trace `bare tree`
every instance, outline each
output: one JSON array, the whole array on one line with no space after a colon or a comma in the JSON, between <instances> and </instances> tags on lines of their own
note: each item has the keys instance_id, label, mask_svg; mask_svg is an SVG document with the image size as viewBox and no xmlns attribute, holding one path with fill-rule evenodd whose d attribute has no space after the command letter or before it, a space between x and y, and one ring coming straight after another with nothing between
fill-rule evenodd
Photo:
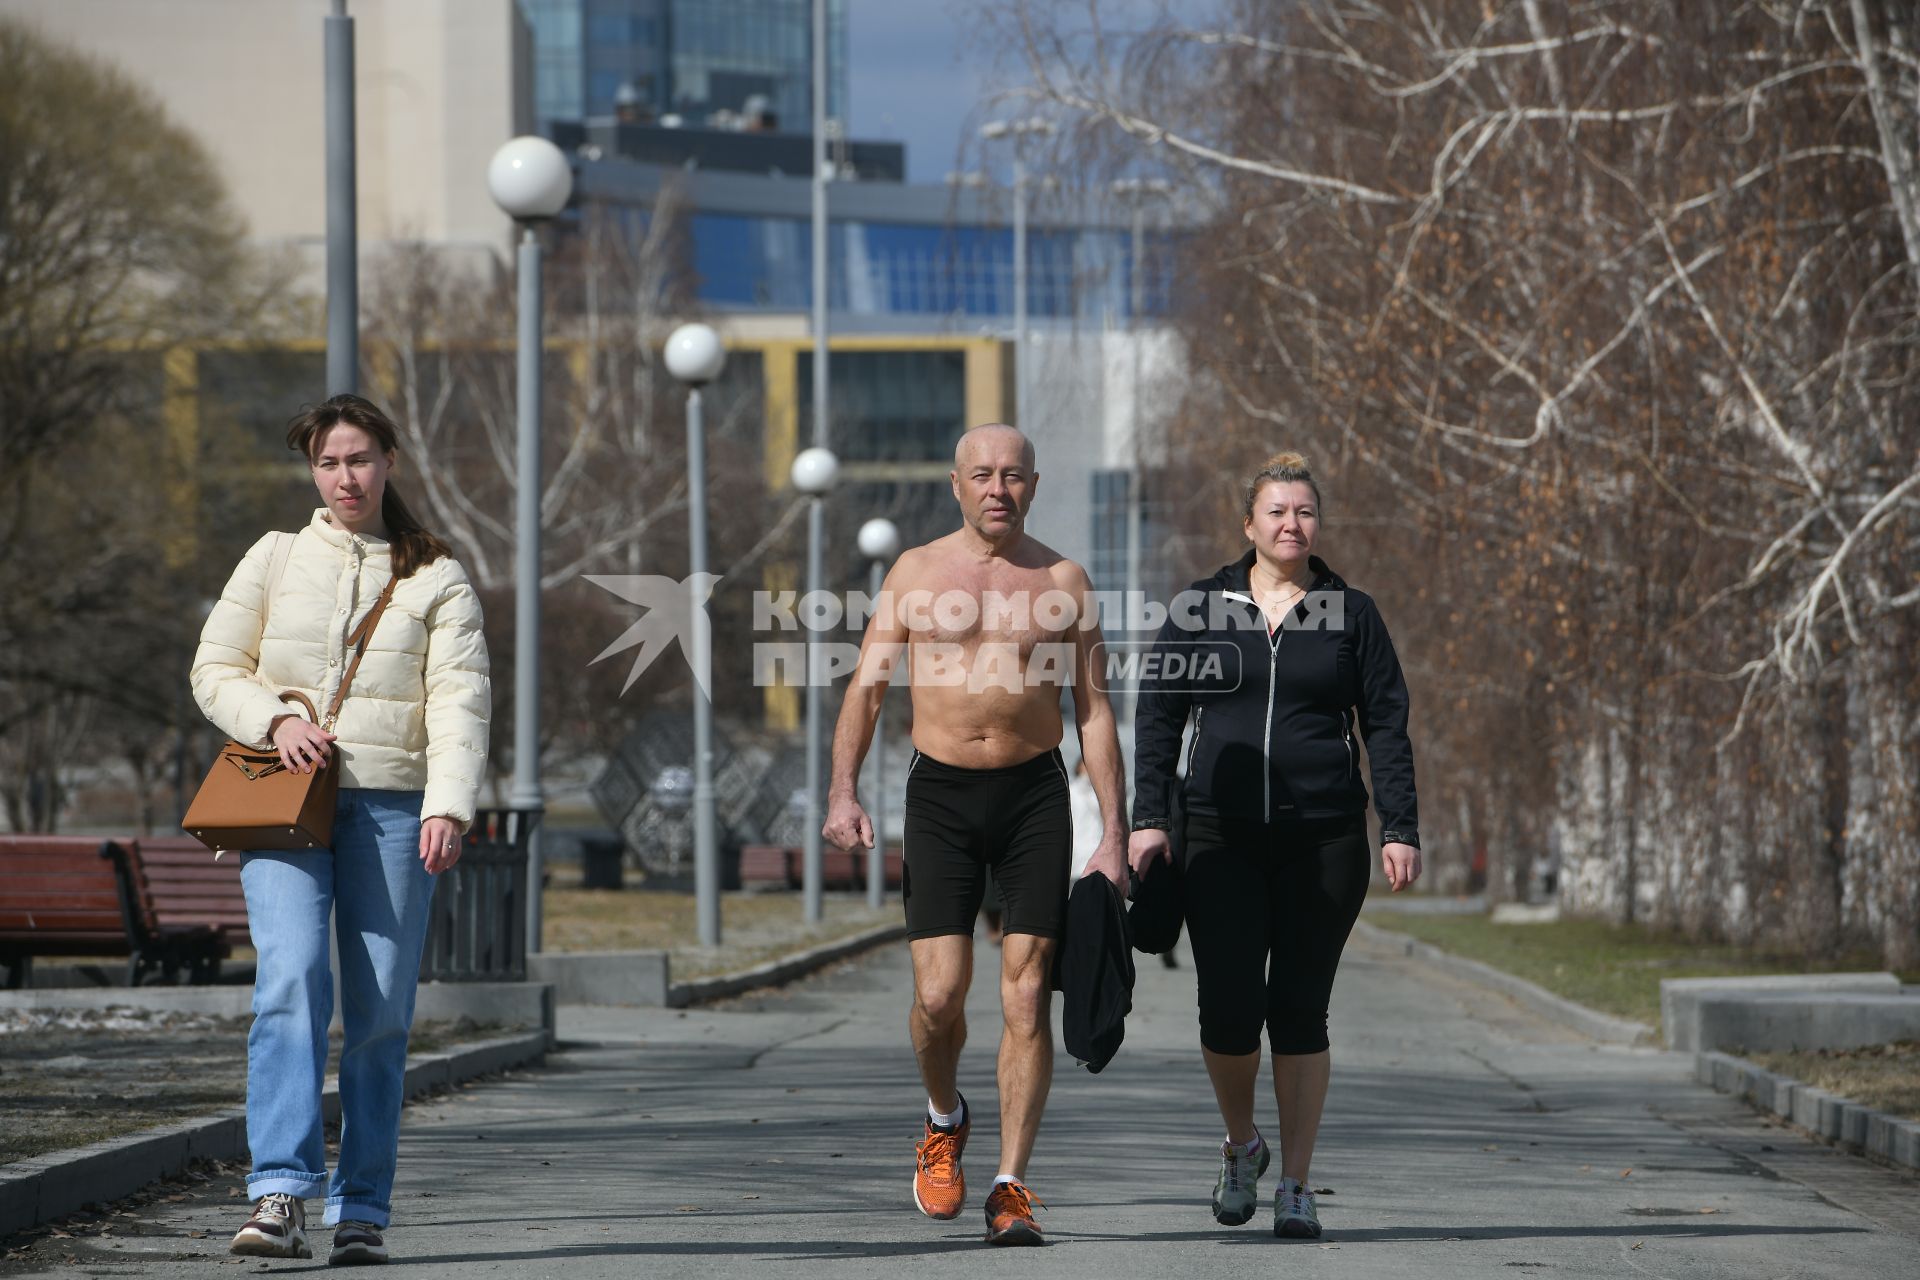
<instances>
[{"instance_id":1,"label":"bare tree","mask_svg":"<svg viewBox=\"0 0 1920 1280\"><path fill-rule=\"evenodd\" d=\"M198 555L199 483L212 477L188 436L169 437L152 418L162 380L161 346L240 328L272 331L279 280L245 252L219 176L198 142L170 121L158 100L114 70L51 42L16 20L0 18L0 789L11 825L47 829L57 824L74 767L122 754L111 744L137 738L149 749L185 732L196 715L182 697L198 600L208 592L209 571Z\"/></svg>"},{"instance_id":2,"label":"bare tree","mask_svg":"<svg viewBox=\"0 0 1920 1280\"><path fill-rule=\"evenodd\" d=\"M1439 850L1488 845L1496 890L1552 826L1567 858L1564 900L1575 909L1745 940L1792 940L1813 950L1871 937L1891 966L1920 964L1920 804L1913 644L1920 593L1910 554L1920 496L1916 427L1920 66L1911 6L1869 0L1688 6L1669 0L1600 0L1568 8L1520 0L1253 0L1177 10L1150 31L1114 35L1094 5L1006 3L999 28L1025 60L1024 97L1073 123L1082 154L1166 168L1213 217L1191 248L1183 324L1204 378L1238 417L1224 433L1212 404L1196 403L1178 446L1245 467L1281 442L1303 444L1336 479L1329 532L1401 626L1423 709L1422 754Z\"/></svg>"}]
</instances>

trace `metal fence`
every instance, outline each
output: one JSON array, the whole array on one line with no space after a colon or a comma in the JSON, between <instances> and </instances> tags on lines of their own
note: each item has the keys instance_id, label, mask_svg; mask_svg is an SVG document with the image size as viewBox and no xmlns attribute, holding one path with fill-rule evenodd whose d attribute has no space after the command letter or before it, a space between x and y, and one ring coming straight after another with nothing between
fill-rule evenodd
<instances>
[{"instance_id":1,"label":"metal fence","mask_svg":"<svg viewBox=\"0 0 1920 1280\"><path fill-rule=\"evenodd\" d=\"M508 809L478 811L467 835L459 864L439 877L432 904L430 925L421 972L422 981L522 981L526 979L528 843L539 812Z\"/></svg>"}]
</instances>

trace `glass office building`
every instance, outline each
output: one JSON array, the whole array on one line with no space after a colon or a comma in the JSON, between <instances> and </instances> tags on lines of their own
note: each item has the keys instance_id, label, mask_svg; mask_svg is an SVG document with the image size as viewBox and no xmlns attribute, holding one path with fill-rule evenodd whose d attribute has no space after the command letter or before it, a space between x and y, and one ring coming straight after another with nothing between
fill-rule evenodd
<instances>
[{"instance_id":1,"label":"glass office building","mask_svg":"<svg viewBox=\"0 0 1920 1280\"><path fill-rule=\"evenodd\" d=\"M763 97L784 131L807 132L811 115L811 0L518 0L532 35L535 108L541 124L614 114L623 85L637 90L640 113L656 119L672 111L697 124L716 110L740 110L750 98ZM828 115L844 121L847 109L847 25L845 0L828 0Z\"/></svg>"},{"instance_id":2,"label":"glass office building","mask_svg":"<svg viewBox=\"0 0 1920 1280\"><path fill-rule=\"evenodd\" d=\"M1014 313L1013 233L1005 226L938 225L872 220L835 220L829 231L829 308L847 317L1008 318ZM809 224L804 219L764 215L700 212L691 217L693 260L702 300L718 308L805 311L811 306L812 251ZM1037 320L1116 320L1129 319L1133 271L1130 236L1126 231L1097 228L1051 228L1028 232L1028 313ZM1170 286L1165 270L1167 235L1149 235L1143 263L1143 314L1165 314Z\"/></svg>"}]
</instances>

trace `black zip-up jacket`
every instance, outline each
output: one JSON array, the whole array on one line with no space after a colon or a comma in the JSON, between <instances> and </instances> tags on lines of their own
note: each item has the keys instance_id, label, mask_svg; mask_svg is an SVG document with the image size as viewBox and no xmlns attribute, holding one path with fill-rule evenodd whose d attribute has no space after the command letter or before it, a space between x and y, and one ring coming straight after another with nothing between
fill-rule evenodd
<instances>
[{"instance_id":1,"label":"black zip-up jacket","mask_svg":"<svg viewBox=\"0 0 1920 1280\"><path fill-rule=\"evenodd\" d=\"M1170 826L1178 755L1189 714L1196 720L1184 788L1188 810L1233 819L1327 818L1363 812L1370 798L1359 772L1355 730L1366 744L1383 841L1419 845L1413 756L1408 735L1409 698L1400 665L1379 610L1369 596L1349 586L1316 556L1309 560L1314 585L1271 638L1248 583L1255 552L1189 587L1191 609L1175 608L1158 634L1140 681L1136 720L1134 829Z\"/></svg>"}]
</instances>

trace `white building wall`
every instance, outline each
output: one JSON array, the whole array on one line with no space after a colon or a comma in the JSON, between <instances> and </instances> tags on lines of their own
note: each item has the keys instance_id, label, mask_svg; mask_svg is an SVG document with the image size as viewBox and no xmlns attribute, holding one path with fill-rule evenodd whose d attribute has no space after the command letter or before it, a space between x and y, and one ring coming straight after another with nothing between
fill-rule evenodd
<instances>
[{"instance_id":1,"label":"white building wall","mask_svg":"<svg viewBox=\"0 0 1920 1280\"><path fill-rule=\"evenodd\" d=\"M325 243L324 19L331 10L329 0L0 0L0 15L24 18L55 39L112 64L160 98L172 120L197 136L212 156L255 242L292 247L320 260ZM359 225L363 251L375 255L382 241L418 239L504 255L511 243L512 223L493 206L485 187L485 167L496 147L531 124L527 39L513 0L352 0L348 11L355 18Z\"/></svg>"}]
</instances>

